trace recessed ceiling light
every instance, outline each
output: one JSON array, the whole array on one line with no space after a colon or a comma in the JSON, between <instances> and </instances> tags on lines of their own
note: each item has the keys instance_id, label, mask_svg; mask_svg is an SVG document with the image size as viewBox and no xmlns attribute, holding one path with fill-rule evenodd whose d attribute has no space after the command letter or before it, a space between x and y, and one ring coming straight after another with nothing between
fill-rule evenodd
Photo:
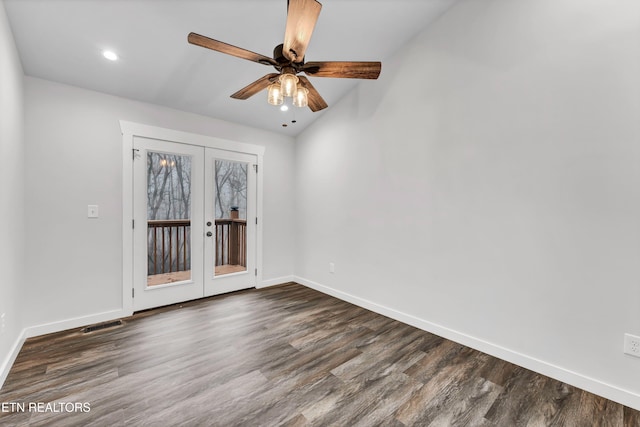
<instances>
[{"instance_id":1,"label":"recessed ceiling light","mask_svg":"<svg viewBox=\"0 0 640 427\"><path fill-rule=\"evenodd\" d=\"M118 59L118 55L112 51L108 50L106 50L102 53L105 58L112 61L116 61Z\"/></svg>"},{"instance_id":2,"label":"recessed ceiling light","mask_svg":"<svg viewBox=\"0 0 640 427\"><path fill-rule=\"evenodd\" d=\"M288 111L288 109L289 109L287 105L282 105L280 108L281 111Z\"/></svg>"}]
</instances>

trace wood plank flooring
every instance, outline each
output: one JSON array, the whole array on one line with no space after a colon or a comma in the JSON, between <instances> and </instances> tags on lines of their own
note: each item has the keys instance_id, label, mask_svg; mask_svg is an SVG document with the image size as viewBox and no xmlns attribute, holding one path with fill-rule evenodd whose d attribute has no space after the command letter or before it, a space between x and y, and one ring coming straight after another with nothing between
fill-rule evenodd
<instances>
[{"instance_id":1,"label":"wood plank flooring","mask_svg":"<svg viewBox=\"0 0 640 427\"><path fill-rule=\"evenodd\" d=\"M296 284L289 284L265 289L245 291L140 313L124 320L125 325L89 333L73 330L29 339L23 347L0 394L0 402L90 403L90 412L22 412L0 413L0 426L445 426L640 426L639 412L452 342Z\"/></svg>"}]
</instances>

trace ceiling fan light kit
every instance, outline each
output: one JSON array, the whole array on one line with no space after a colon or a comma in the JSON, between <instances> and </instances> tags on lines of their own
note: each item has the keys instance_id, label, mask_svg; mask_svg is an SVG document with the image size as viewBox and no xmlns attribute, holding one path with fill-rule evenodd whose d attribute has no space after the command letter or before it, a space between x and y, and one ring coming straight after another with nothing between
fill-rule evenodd
<instances>
[{"instance_id":1,"label":"ceiling fan light kit","mask_svg":"<svg viewBox=\"0 0 640 427\"><path fill-rule=\"evenodd\" d=\"M289 0L284 43L275 47L272 58L194 33L187 35L189 43L243 59L274 67L279 72L266 75L230 96L235 99L246 99L265 89L268 89L267 102L272 105L283 105L285 97L291 97L296 107L309 107L314 113L329 106L305 76L298 76L299 72L314 77L369 79L377 79L381 70L381 62L328 61L304 63L305 54L322 6L317 0Z\"/></svg>"},{"instance_id":2,"label":"ceiling fan light kit","mask_svg":"<svg viewBox=\"0 0 640 427\"><path fill-rule=\"evenodd\" d=\"M293 105L301 108L309 106L308 105L308 94L309 90L303 87L298 86L298 87L295 94L293 98Z\"/></svg>"},{"instance_id":3,"label":"ceiling fan light kit","mask_svg":"<svg viewBox=\"0 0 640 427\"><path fill-rule=\"evenodd\" d=\"M282 105L284 101L284 96L281 87L281 83L273 83L268 86L268 103L275 106Z\"/></svg>"},{"instance_id":4,"label":"ceiling fan light kit","mask_svg":"<svg viewBox=\"0 0 640 427\"><path fill-rule=\"evenodd\" d=\"M295 93L297 88L297 84L299 80L295 74L291 73L284 73L279 76L279 82L280 80L282 92L285 97L293 97Z\"/></svg>"}]
</instances>

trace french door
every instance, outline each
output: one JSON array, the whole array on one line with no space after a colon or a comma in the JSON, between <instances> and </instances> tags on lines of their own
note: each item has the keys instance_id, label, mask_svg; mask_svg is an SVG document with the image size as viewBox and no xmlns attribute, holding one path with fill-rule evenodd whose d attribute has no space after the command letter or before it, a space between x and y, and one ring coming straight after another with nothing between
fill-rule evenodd
<instances>
[{"instance_id":1,"label":"french door","mask_svg":"<svg viewBox=\"0 0 640 427\"><path fill-rule=\"evenodd\" d=\"M134 247L133 277L134 283L133 309L139 310L166 305L256 286L256 169L257 159L255 155L140 137L134 137L133 187Z\"/></svg>"}]
</instances>

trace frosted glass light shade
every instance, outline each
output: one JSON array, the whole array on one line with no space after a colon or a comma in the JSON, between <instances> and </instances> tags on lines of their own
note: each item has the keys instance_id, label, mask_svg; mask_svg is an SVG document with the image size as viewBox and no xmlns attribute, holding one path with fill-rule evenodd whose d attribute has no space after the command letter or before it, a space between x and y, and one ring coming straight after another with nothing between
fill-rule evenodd
<instances>
[{"instance_id":1,"label":"frosted glass light shade","mask_svg":"<svg viewBox=\"0 0 640 427\"><path fill-rule=\"evenodd\" d=\"M293 104L298 107L307 107L308 105L308 89L304 88L305 87L298 86L293 100Z\"/></svg>"},{"instance_id":2,"label":"frosted glass light shade","mask_svg":"<svg viewBox=\"0 0 640 427\"><path fill-rule=\"evenodd\" d=\"M274 83L268 86L268 103L272 105L282 105L284 101L284 97L281 89L281 85L278 83Z\"/></svg>"},{"instance_id":3,"label":"frosted glass light shade","mask_svg":"<svg viewBox=\"0 0 640 427\"><path fill-rule=\"evenodd\" d=\"M282 74L278 77L281 84L281 88L282 92L285 97L293 97L296 91L297 82L299 81L298 77L293 74Z\"/></svg>"}]
</instances>

